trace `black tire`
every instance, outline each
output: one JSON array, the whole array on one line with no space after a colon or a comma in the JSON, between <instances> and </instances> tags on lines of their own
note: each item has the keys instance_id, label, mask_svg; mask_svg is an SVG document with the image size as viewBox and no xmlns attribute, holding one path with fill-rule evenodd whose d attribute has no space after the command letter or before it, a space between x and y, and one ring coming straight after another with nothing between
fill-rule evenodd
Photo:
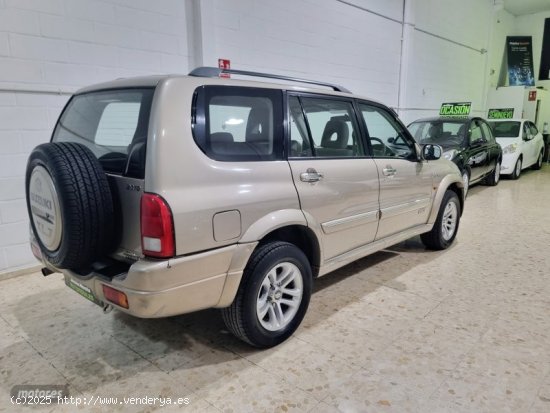
<instances>
[{"instance_id":1,"label":"black tire","mask_svg":"<svg viewBox=\"0 0 550 413\"><path fill-rule=\"evenodd\" d=\"M58 268L81 270L86 268L96 260L112 251L114 236L114 209L110 188L105 174L99 162L89 148L78 143L58 142L39 145L32 152L27 163L26 184L27 207L33 233L45 259ZM46 213L46 221L60 233L55 247L42 240L48 240L47 236L37 230L37 225L44 226L38 213L44 213L36 208L36 202L43 198L34 193L30 194L31 176L42 181L33 183L39 192L43 185L53 186L58 207L50 215ZM32 196L34 205L32 210L30 196Z\"/></svg>"},{"instance_id":2,"label":"black tire","mask_svg":"<svg viewBox=\"0 0 550 413\"><path fill-rule=\"evenodd\" d=\"M244 271L242 280L236 296L233 302L229 307L222 309L222 316L226 326L236 337L258 348L267 348L277 345L290 337L300 324L307 310L311 296L312 278L311 268L308 260L304 253L293 244L278 241L265 244L257 248L252 255ZM302 280L302 297L296 313L283 329L276 331L270 331L263 327L257 314L257 302L263 282L270 270L282 263L290 263L296 266L301 274Z\"/></svg>"},{"instance_id":3,"label":"black tire","mask_svg":"<svg viewBox=\"0 0 550 413\"><path fill-rule=\"evenodd\" d=\"M485 184L489 186L497 186L500 181L500 161L497 161L497 162L494 169L489 176L485 179Z\"/></svg>"},{"instance_id":4,"label":"black tire","mask_svg":"<svg viewBox=\"0 0 550 413\"><path fill-rule=\"evenodd\" d=\"M460 221L461 211L459 198L455 192L451 190L447 190L444 195L436 221L431 231L421 235L421 239L423 243L428 249L437 250L443 250L449 247L454 240L458 231ZM444 213L449 203L454 203L456 210L456 224L452 236L446 239L443 233L443 223Z\"/></svg>"},{"instance_id":5,"label":"black tire","mask_svg":"<svg viewBox=\"0 0 550 413\"><path fill-rule=\"evenodd\" d=\"M514 167L514 170L511 176L511 179L516 180L520 177L521 173L522 162L522 158L520 157L519 157ZM519 172L518 170L519 168Z\"/></svg>"},{"instance_id":6,"label":"black tire","mask_svg":"<svg viewBox=\"0 0 550 413\"><path fill-rule=\"evenodd\" d=\"M537 161L532 167L533 170L540 170L542 167L544 155L544 150L541 150L541 151L538 158L537 157Z\"/></svg>"}]
</instances>

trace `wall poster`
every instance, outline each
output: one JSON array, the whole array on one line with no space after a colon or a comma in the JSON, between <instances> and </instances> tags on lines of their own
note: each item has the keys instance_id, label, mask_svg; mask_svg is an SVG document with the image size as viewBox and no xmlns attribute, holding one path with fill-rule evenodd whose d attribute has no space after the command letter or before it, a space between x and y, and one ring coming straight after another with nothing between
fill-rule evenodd
<instances>
[{"instance_id":1,"label":"wall poster","mask_svg":"<svg viewBox=\"0 0 550 413\"><path fill-rule=\"evenodd\" d=\"M507 36L507 54L508 70L509 86L535 86L533 65L532 44L532 36Z\"/></svg>"}]
</instances>

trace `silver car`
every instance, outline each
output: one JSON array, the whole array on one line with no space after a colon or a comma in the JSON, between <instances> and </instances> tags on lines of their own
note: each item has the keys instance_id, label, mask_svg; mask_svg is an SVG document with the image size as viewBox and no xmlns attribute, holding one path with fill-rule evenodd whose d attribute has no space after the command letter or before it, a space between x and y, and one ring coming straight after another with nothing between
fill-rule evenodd
<instances>
[{"instance_id":1,"label":"silver car","mask_svg":"<svg viewBox=\"0 0 550 413\"><path fill-rule=\"evenodd\" d=\"M441 148L436 145L418 146L392 110L382 104L356 96L336 85L251 72L198 68L187 76L153 76L118 80L81 89L69 100L56 125L50 142L36 147L30 156L26 176L27 205L31 223L31 244L34 254L44 265L43 273L62 272L68 287L107 310L114 308L143 318L164 317L215 307L221 308L225 324L236 336L257 347L272 347L289 337L300 325L309 304L313 280L367 255L419 234L428 249L447 249L456 236L464 203L462 177L454 164L441 158ZM286 80L281 84L220 78L220 73Z\"/></svg>"}]
</instances>

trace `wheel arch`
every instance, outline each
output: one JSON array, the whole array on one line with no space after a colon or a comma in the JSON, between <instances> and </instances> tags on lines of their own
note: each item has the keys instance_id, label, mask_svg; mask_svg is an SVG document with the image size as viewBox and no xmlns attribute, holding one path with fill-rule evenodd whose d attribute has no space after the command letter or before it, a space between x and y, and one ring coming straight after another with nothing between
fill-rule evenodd
<instances>
[{"instance_id":1,"label":"wheel arch","mask_svg":"<svg viewBox=\"0 0 550 413\"><path fill-rule=\"evenodd\" d=\"M321 251L319 241L313 231L308 227L304 225L288 225L274 230L261 239L257 247L257 248L270 242L280 241L284 241L292 244L299 248L306 256L311 266L312 272L314 278L318 276L321 260Z\"/></svg>"},{"instance_id":2,"label":"wheel arch","mask_svg":"<svg viewBox=\"0 0 550 413\"><path fill-rule=\"evenodd\" d=\"M432 207L428 221L428 224L434 224L437 218L438 213L445 193L448 189L456 193L459 199L461 210L461 215L464 208L464 185L462 181L462 176L446 175L442 180L439 185L433 201Z\"/></svg>"},{"instance_id":3,"label":"wheel arch","mask_svg":"<svg viewBox=\"0 0 550 413\"><path fill-rule=\"evenodd\" d=\"M309 226L305 217L301 210L283 210L274 212L261 218L251 225L239 241L239 251L233 258L220 299L216 307L227 307L232 303L240 286L244 269L257 249L270 242L283 241L293 244L305 254L311 266L312 274L314 278L318 276L322 258L322 254L319 238Z\"/></svg>"}]
</instances>

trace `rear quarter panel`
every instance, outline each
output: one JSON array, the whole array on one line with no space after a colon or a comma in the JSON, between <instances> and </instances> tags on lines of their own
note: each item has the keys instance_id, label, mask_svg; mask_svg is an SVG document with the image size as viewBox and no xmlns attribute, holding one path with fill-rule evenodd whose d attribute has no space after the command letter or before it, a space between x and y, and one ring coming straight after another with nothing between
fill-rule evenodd
<instances>
[{"instance_id":1,"label":"rear quarter panel","mask_svg":"<svg viewBox=\"0 0 550 413\"><path fill-rule=\"evenodd\" d=\"M151 115L145 182L145 191L159 194L167 201L172 211L175 229L176 253L180 255L215 248L237 242L253 223L277 210L301 210L288 163L284 161L248 162L218 162L207 157L195 143L192 133L192 99L195 88L208 82L203 78L169 78L158 85L156 103ZM214 239L213 218L216 213L235 210L240 212L240 230L238 236L224 240Z\"/></svg>"}]
</instances>

